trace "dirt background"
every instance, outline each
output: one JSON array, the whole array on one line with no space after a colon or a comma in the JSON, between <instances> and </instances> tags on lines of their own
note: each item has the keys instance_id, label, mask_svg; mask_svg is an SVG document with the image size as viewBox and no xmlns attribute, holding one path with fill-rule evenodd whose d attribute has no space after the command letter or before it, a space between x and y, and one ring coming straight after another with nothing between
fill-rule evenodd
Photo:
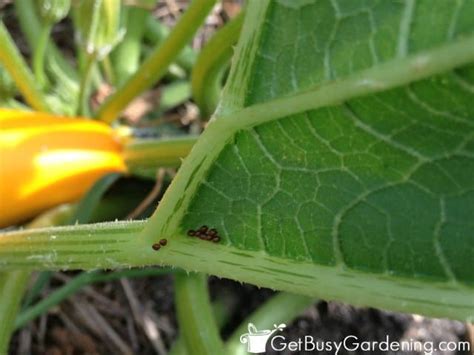
<instances>
[{"instance_id":1,"label":"dirt background","mask_svg":"<svg viewBox=\"0 0 474 355\"><path fill-rule=\"evenodd\" d=\"M123 280L88 286L15 334L12 341L11 354L157 354L166 354L178 334L174 303L173 275L166 275L151 278ZM363 341L383 341L388 334L391 341L412 339L423 342L430 341L437 347L440 341L468 341L467 326L461 322L438 319L430 319L421 316L382 311L370 308L358 308L335 302L316 302L288 325L282 333L288 341L311 334L316 341L342 341L347 335L352 335ZM273 291L228 280L211 277L209 281L212 299L225 297L228 304L229 318L222 328L222 335L225 340L239 324L263 302L274 295ZM68 280L72 273L56 273L51 286L44 290L44 295ZM267 354L305 354L305 352L282 352L268 351ZM437 352L433 354L469 354L469 352ZM424 354L418 351L403 351L396 354ZM311 352L319 354L333 354L333 352ZM351 354L368 354L362 350ZM339 354L349 354L342 350Z\"/></svg>"}]
</instances>

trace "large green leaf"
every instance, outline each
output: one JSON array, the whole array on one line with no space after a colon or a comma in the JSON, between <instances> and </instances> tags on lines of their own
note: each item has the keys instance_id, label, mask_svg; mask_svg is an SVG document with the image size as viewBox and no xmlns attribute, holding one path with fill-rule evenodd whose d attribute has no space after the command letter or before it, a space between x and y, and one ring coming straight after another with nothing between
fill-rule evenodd
<instances>
[{"instance_id":1,"label":"large green leaf","mask_svg":"<svg viewBox=\"0 0 474 355\"><path fill-rule=\"evenodd\" d=\"M185 230L204 224L219 227L227 243L241 249L263 250L270 255L395 275L457 281L474 284L472 222L467 216L474 216L474 144L473 136L474 118L473 93L460 84L459 75L449 73L378 94L350 100L338 106L302 112L239 132L225 147L200 187L183 222ZM463 9L451 2L430 0L417 2L307 1L271 2L266 10L263 28L244 98L245 106L267 100L364 69L384 61L448 41L474 29L474 16L459 19L459 14L474 13L474 2L465 2ZM248 58L240 57L236 65L242 67ZM438 14L429 19L433 26L426 26L428 13ZM241 85L236 75L230 85Z\"/></svg>"},{"instance_id":2,"label":"large green leaf","mask_svg":"<svg viewBox=\"0 0 474 355\"><path fill-rule=\"evenodd\" d=\"M370 86L372 93L364 95L350 89L335 100L329 95L325 102L314 101L314 109L301 108L289 98L291 115L267 104L271 117L258 113L244 123L235 123L226 130L209 127L204 137L212 158L196 153L184 195L175 201L174 212L180 216L179 227L169 220L156 223L166 232L178 228L185 239L186 231L205 225L218 229L225 246L293 264L312 264L341 271L337 282L346 283L360 275L387 280L394 285L402 280L411 280L418 288L455 289L466 297L460 304L438 292L430 302L465 308L474 314L474 178L474 106L470 104L474 97L474 66L460 67L453 62L458 55L455 50L450 54L453 71L436 64L431 74L420 77L409 72L400 73L401 82L392 86L383 80L407 64L404 59L422 53L412 64L413 73L442 56L423 54L470 37L474 30L474 1L341 1L281 0L251 2L231 75L215 121L244 119L238 110L291 94L296 95L357 76L360 86ZM376 286L366 292L379 292L380 304L393 307L388 300L391 291ZM320 284L312 289L315 294L333 294L316 288L328 287ZM268 272L285 272L283 267L273 266ZM336 295L349 302L353 294ZM383 67L377 79L370 74ZM422 300L427 296L422 291L416 297ZM319 268L318 273L328 272L328 268ZM246 268L252 268L253 261L249 259ZM240 279L237 265L234 277Z\"/></svg>"}]
</instances>

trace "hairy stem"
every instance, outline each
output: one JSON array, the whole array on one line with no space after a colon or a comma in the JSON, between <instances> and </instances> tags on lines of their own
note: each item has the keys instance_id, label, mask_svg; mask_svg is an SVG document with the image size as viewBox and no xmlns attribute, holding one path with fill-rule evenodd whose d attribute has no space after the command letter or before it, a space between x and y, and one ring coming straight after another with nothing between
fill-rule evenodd
<instances>
[{"instance_id":1,"label":"hairy stem","mask_svg":"<svg viewBox=\"0 0 474 355\"><path fill-rule=\"evenodd\" d=\"M146 222L120 222L18 231L0 234L0 270L25 269L50 270L67 269L111 269L150 265L170 265L250 283L257 285L319 298L345 301L355 305L368 306L463 320L474 319L474 288L461 285L447 287L444 282L428 281L395 277L388 278L384 275L366 273L350 269L341 269L269 256L258 251L245 250L200 240L182 235L165 235L155 231L154 235L155 239L168 238L168 244L157 252L152 248L153 242L148 242L141 234Z\"/></svg>"}]
</instances>

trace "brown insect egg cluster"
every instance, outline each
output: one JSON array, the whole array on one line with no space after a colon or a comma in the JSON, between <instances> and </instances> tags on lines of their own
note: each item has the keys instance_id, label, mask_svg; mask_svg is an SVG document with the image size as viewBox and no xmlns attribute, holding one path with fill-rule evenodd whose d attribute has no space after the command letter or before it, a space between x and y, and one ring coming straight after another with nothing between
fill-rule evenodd
<instances>
[{"instance_id":1,"label":"brown insect egg cluster","mask_svg":"<svg viewBox=\"0 0 474 355\"><path fill-rule=\"evenodd\" d=\"M216 243L220 241L220 237L217 230L213 228L209 229L207 226L203 225L197 230L190 230L187 232L188 236L195 237L200 238L198 239L204 240L211 241Z\"/></svg>"},{"instance_id":2,"label":"brown insect egg cluster","mask_svg":"<svg viewBox=\"0 0 474 355\"><path fill-rule=\"evenodd\" d=\"M162 246L163 247L167 245L167 239L163 238L165 239L161 239L158 243L154 243L152 246L152 249L156 251L160 250Z\"/></svg>"}]
</instances>

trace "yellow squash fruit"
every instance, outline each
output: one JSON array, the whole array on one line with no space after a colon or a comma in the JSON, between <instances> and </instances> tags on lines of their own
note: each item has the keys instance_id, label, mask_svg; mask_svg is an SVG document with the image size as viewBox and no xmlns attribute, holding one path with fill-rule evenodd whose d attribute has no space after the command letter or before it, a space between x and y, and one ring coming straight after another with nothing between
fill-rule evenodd
<instances>
[{"instance_id":1,"label":"yellow squash fruit","mask_svg":"<svg viewBox=\"0 0 474 355\"><path fill-rule=\"evenodd\" d=\"M100 122L77 118L60 117L42 113L0 109L0 228L24 221L47 209L59 204L77 200L103 175L110 172L124 172L125 168L121 153L121 144L115 139L112 128Z\"/></svg>"}]
</instances>

